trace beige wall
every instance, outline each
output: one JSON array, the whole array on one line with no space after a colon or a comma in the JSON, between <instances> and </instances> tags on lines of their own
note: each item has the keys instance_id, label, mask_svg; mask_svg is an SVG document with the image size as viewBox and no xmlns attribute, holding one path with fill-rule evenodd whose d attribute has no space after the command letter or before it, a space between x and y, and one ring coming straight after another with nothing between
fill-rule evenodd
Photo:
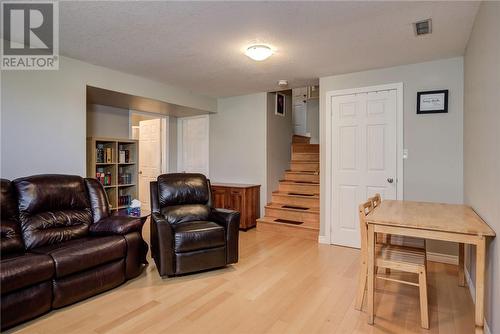
<instances>
[{"instance_id":1,"label":"beige wall","mask_svg":"<svg viewBox=\"0 0 500 334\"><path fill-rule=\"evenodd\" d=\"M275 115L275 93L267 93L267 138L266 142L267 152L267 202L271 201L272 192L278 190L279 181L283 178L285 169L289 169L289 165L291 158L291 145L293 132L292 115L292 97L286 94L285 112L285 116Z\"/></svg>"},{"instance_id":2,"label":"beige wall","mask_svg":"<svg viewBox=\"0 0 500 334\"><path fill-rule=\"evenodd\" d=\"M320 78L320 132L321 156L325 157L326 141L324 118L326 113L325 100L326 92L335 90L403 82L404 86L404 146L409 152L409 157L404 162L404 199L411 200L453 203L463 203L463 57L421 63ZM416 115L416 100L417 92L437 89L449 89L449 114L421 115ZM458 251L456 244L431 242L428 245L428 251L456 255ZM321 210L321 234L323 234L325 222L324 215L325 210ZM330 204L323 202L326 194L322 193L322 200L321 204L323 208ZM323 174L321 174L322 185L321 190L325 191ZM321 170L325 170L325 161L321 159Z\"/></svg>"},{"instance_id":3,"label":"beige wall","mask_svg":"<svg viewBox=\"0 0 500 334\"><path fill-rule=\"evenodd\" d=\"M261 214L265 204L267 192L266 159L266 136L267 92L255 94L218 99L217 114L210 114L210 178L212 182L230 182L260 184Z\"/></svg>"},{"instance_id":4,"label":"beige wall","mask_svg":"<svg viewBox=\"0 0 500 334\"><path fill-rule=\"evenodd\" d=\"M217 105L216 99L198 95L183 89L65 57L60 57L60 69L56 71L1 71L1 177L12 179L18 177L41 173L58 173L86 175L86 85L108 89L133 95L142 96L209 111L216 111Z\"/></svg>"},{"instance_id":5,"label":"beige wall","mask_svg":"<svg viewBox=\"0 0 500 334\"><path fill-rule=\"evenodd\" d=\"M486 318L491 333L500 333L500 243L498 239L500 234L500 2L483 2L478 12L466 50L464 61L465 75L464 118L464 197L465 203L471 205L474 209L497 233L497 237L488 246L486 294ZM467 266L474 279L474 263L469 262Z\"/></svg>"},{"instance_id":6,"label":"beige wall","mask_svg":"<svg viewBox=\"0 0 500 334\"><path fill-rule=\"evenodd\" d=\"M126 109L119 108L101 105L87 105L87 115L86 119L87 123L86 128L86 134L89 138L91 136L98 137L123 138L129 138L129 111Z\"/></svg>"}]
</instances>

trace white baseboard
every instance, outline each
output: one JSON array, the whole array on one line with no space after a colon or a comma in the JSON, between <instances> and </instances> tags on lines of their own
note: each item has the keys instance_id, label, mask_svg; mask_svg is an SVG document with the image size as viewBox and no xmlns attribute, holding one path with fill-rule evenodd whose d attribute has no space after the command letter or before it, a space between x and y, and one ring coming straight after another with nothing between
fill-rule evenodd
<instances>
[{"instance_id":1,"label":"white baseboard","mask_svg":"<svg viewBox=\"0 0 500 334\"><path fill-rule=\"evenodd\" d=\"M447 264L458 265L459 261L458 256L456 255L451 255L439 253L429 252L427 252L427 260L429 261L443 263Z\"/></svg>"},{"instance_id":2,"label":"white baseboard","mask_svg":"<svg viewBox=\"0 0 500 334\"><path fill-rule=\"evenodd\" d=\"M492 334L492 331L491 333L489 326L488 328L488 323L487 323L485 318L484 325L484 333L487 334Z\"/></svg>"},{"instance_id":3,"label":"white baseboard","mask_svg":"<svg viewBox=\"0 0 500 334\"><path fill-rule=\"evenodd\" d=\"M321 234L318 238L318 242L321 244L330 244L330 241L328 236L322 236Z\"/></svg>"}]
</instances>

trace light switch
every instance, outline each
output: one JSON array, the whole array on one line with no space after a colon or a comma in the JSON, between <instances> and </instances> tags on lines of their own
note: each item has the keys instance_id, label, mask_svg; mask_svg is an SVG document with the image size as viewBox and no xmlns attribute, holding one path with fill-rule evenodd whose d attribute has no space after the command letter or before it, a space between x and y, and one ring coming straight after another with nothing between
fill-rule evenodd
<instances>
[{"instance_id":1,"label":"light switch","mask_svg":"<svg viewBox=\"0 0 500 334\"><path fill-rule=\"evenodd\" d=\"M403 149L403 159L407 159L408 157L408 149Z\"/></svg>"}]
</instances>

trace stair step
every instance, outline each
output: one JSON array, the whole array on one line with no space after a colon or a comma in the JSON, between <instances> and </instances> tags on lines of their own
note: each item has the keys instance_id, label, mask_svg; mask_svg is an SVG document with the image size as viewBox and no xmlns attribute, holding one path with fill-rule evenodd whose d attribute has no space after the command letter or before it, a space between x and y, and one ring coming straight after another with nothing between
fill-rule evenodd
<instances>
[{"instance_id":1,"label":"stair step","mask_svg":"<svg viewBox=\"0 0 500 334\"><path fill-rule=\"evenodd\" d=\"M319 217L320 211L316 208L312 208L302 207L294 205L286 205L275 203L270 203L265 206L265 216L283 219L295 221L301 221L305 225L313 227L319 227Z\"/></svg>"},{"instance_id":2,"label":"stair step","mask_svg":"<svg viewBox=\"0 0 500 334\"><path fill-rule=\"evenodd\" d=\"M318 183L298 182L284 181L280 181L278 190L281 192L295 193L302 194L319 194L320 190L320 187Z\"/></svg>"},{"instance_id":3,"label":"stair step","mask_svg":"<svg viewBox=\"0 0 500 334\"><path fill-rule=\"evenodd\" d=\"M284 205L304 207L313 208L319 208L319 195L307 195L290 193L278 192L272 192L272 202L275 203Z\"/></svg>"},{"instance_id":4,"label":"stair step","mask_svg":"<svg viewBox=\"0 0 500 334\"><path fill-rule=\"evenodd\" d=\"M288 223L282 219L281 221L271 217L264 217L257 220L257 231L262 232L266 232L277 233L281 235L286 235L303 239L317 240L319 233L319 228L317 228L301 225L303 224L298 225L293 223Z\"/></svg>"},{"instance_id":5,"label":"stair step","mask_svg":"<svg viewBox=\"0 0 500 334\"><path fill-rule=\"evenodd\" d=\"M292 137L292 143L304 143L309 144L311 138L307 136L297 135L294 134Z\"/></svg>"},{"instance_id":6,"label":"stair step","mask_svg":"<svg viewBox=\"0 0 500 334\"><path fill-rule=\"evenodd\" d=\"M318 173L314 172L305 172L289 171L285 171L285 175L284 176L286 181L292 181L299 182L297 181L310 182L315 182L319 183L320 179Z\"/></svg>"},{"instance_id":7,"label":"stair step","mask_svg":"<svg viewBox=\"0 0 500 334\"><path fill-rule=\"evenodd\" d=\"M319 155L319 144L309 144L297 143L293 143L292 146L292 153L318 153Z\"/></svg>"},{"instance_id":8,"label":"stair step","mask_svg":"<svg viewBox=\"0 0 500 334\"><path fill-rule=\"evenodd\" d=\"M319 171L319 162L298 161L293 161L293 159L290 163L290 169L293 171L311 171L316 172L314 171Z\"/></svg>"},{"instance_id":9,"label":"stair step","mask_svg":"<svg viewBox=\"0 0 500 334\"><path fill-rule=\"evenodd\" d=\"M319 162L319 153L312 153L296 152L292 152L292 160L295 161L306 161Z\"/></svg>"}]
</instances>

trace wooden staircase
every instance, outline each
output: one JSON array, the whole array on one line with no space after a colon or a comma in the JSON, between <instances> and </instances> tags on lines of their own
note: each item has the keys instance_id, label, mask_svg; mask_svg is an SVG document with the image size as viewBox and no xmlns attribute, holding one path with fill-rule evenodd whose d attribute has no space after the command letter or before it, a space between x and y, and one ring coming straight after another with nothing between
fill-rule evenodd
<instances>
[{"instance_id":1,"label":"wooden staircase","mask_svg":"<svg viewBox=\"0 0 500 334\"><path fill-rule=\"evenodd\" d=\"M319 233L319 196L320 192L319 179L319 144L310 144L310 138L302 136L294 135L292 142L292 155L290 163L290 169L285 171L283 180L280 180L278 190L272 193L272 201L265 206L265 216L257 220L257 230L274 232L301 238L317 240Z\"/></svg>"}]
</instances>

